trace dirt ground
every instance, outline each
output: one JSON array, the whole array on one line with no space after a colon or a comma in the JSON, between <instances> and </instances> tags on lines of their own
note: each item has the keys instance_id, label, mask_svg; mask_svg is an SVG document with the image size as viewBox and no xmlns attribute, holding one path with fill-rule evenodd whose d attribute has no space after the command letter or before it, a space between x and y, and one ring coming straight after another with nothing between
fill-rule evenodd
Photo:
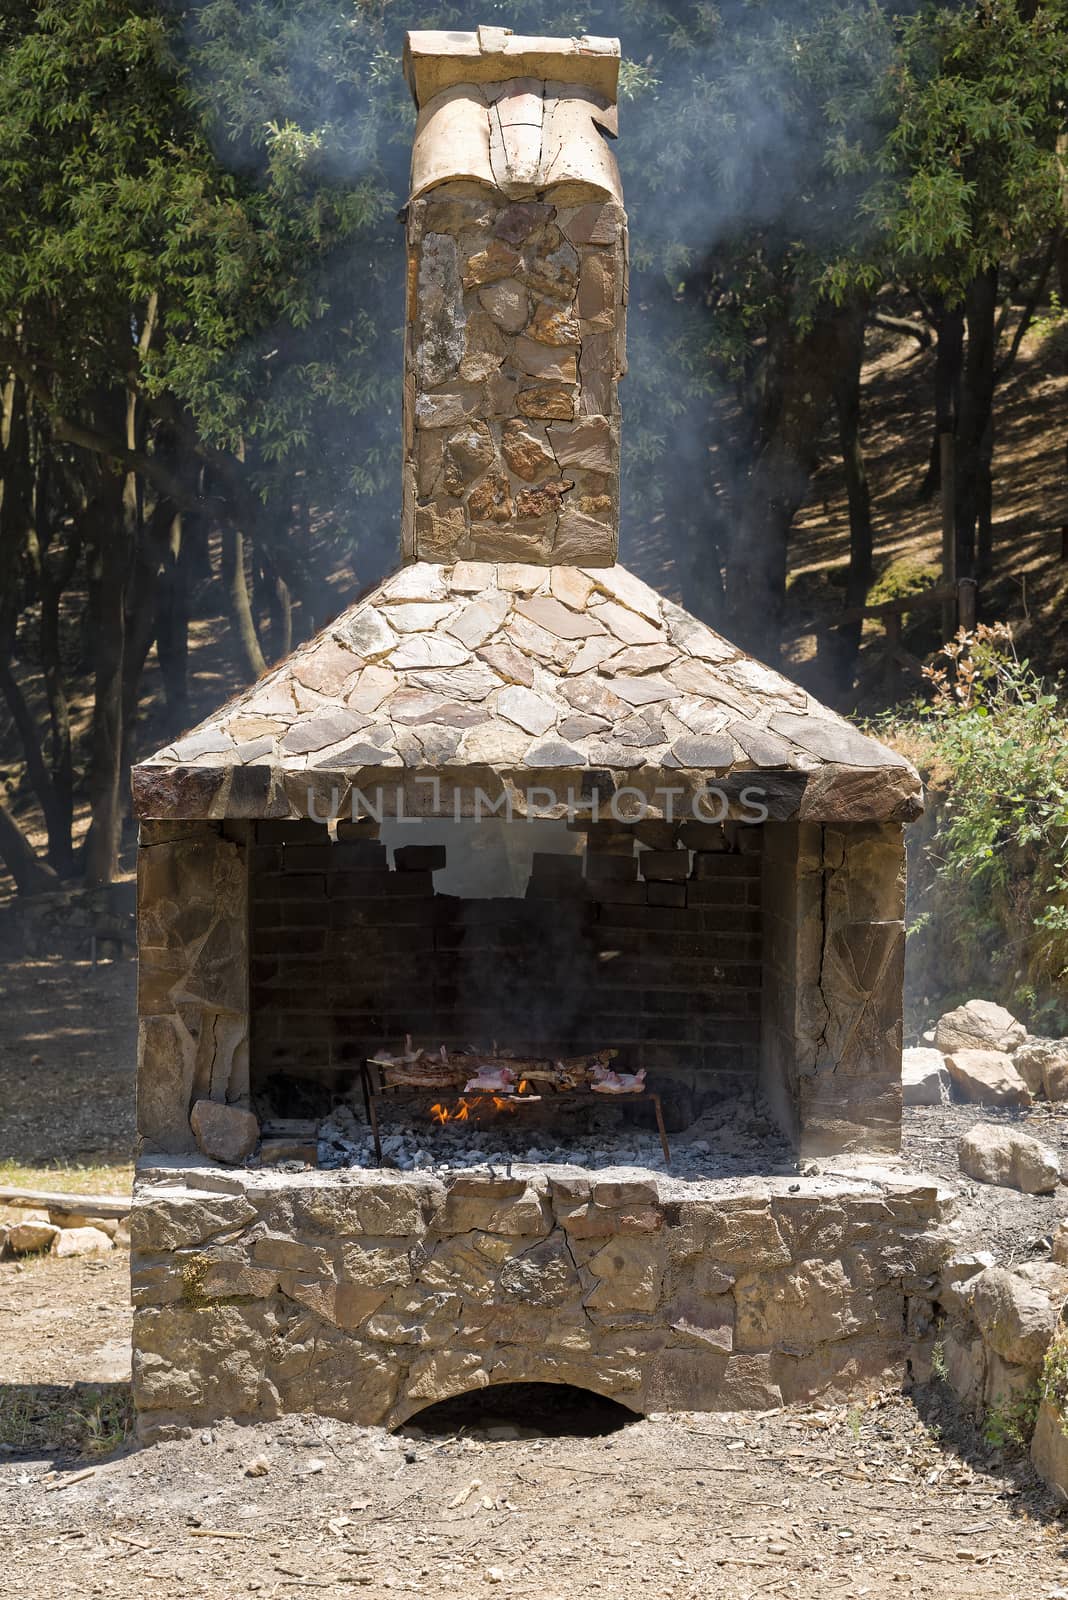
<instances>
[{"instance_id":1,"label":"dirt ground","mask_svg":"<svg viewBox=\"0 0 1068 1600\"><path fill-rule=\"evenodd\" d=\"M133 1079L136 1041L136 963L130 960L98 964L56 956L15 959L9 933L0 937L0 1180L52 1188L57 1179L45 1169L34 1176L32 1169L63 1168L62 1187L99 1189L128 1186L134 1135Z\"/></svg>"},{"instance_id":2,"label":"dirt ground","mask_svg":"<svg viewBox=\"0 0 1068 1600\"><path fill-rule=\"evenodd\" d=\"M151 1595L227 1600L240 1595L287 1596L307 1591L536 1596L538 1600L733 1597L929 1596L939 1600L1068 1600L1068 1518L1020 1455L991 1448L939 1383L849 1406L755 1416L679 1415L639 1418L573 1391L535 1388L456 1403L396 1436L301 1416L247 1430L229 1426L141 1450L130 1439L128 1260L121 1250L100 1259L0 1262L0 1597L99 1595L131 1600ZM132 1130L132 963L93 968L55 958L0 969L0 1174L14 1170L66 1187L127 1183ZM965 1185L961 1237L1012 1260L1040 1254L1064 1203ZM910 1112L906 1137L914 1160L948 1179L956 1173L955 1142L976 1111ZM1020 1119L1029 1130L1064 1148L1064 1120L1034 1108Z\"/></svg>"},{"instance_id":3,"label":"dirt ground","mask_svg":"<svg viewBox=\"0 0 1068 1600\"><path fill-rule=\"evenodd\" d=\"M714 1594L732 1598L882 1595L1051 1600L1068 1592L1068 1525L1024 1460L1004 1460L961 1421L947 1392L936 1386L849 1407L755 1416L677 1414L634 1420L569 1393L554 1410L494 1390L499 1414L444 1417L434 1433L413 1427L398 1436L300 1416L246 1430L230 1425L144 1450L107 1451L118 1419L112 1361L128 1328L124 1261L112 1258L97 1267L74 1261L0 1267L6 1406L21 1392L40 1426L58 1428L76 1412L99 1419L85 1453L6 1446L0 1456L0 1592L52 1600L73 1595L211 1597L295 1595L303 1591L574 1597L626 1600L640 1592L682 1600Z\"/></svg>"}]
</instances>

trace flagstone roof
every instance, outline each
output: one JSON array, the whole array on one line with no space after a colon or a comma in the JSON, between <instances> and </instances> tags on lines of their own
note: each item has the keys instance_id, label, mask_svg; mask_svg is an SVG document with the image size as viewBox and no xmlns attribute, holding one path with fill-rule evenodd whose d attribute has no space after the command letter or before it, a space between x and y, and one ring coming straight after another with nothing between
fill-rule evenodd
<instances>
[{"instance_id":1,"label":"flagstone roof","mask_svg":"<svg viewBox=\"0 0 1068 1600\"><path fill-rule=\"evenodd\" d=\"M921 780L905 758L867 736L783 676L753 659L621 567L589 568L460 562L449 565L420 562L399 569L320 634L182 738L134 770L135 809L140 817L301 815L300 788L308 777L360 784L389 773L511 774L513 783L533 782L537 773L579 783L639 786L670 780L689 790L721 778L762 775L776 799L771 814L821 820L908 820L922 809Z\"/></svg>"}]
</instances>

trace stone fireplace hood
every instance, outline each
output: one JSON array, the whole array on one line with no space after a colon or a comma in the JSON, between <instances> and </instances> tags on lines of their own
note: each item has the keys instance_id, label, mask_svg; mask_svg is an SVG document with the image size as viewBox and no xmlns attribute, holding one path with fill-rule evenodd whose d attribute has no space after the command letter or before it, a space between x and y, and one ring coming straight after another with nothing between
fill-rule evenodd
<instances>
[{"instance_id":1,"label":"stone fireplace hood","mask_svg":"<svg viewBox=\"0 0 1068 1600\"><path fill-rule=\"evenodd\" d=\"M744 789L760 789L773 820L907 822L922 810L922 788L916 771L903 757L866 736L787 679L749 657L620 566L582 568L459 561L451 565L419 562L403 567L308 644L202 724L134 769L136 814L145 818L298 818L346 809L352 787L404 796L405 815L438 812L427 777L452 782L458 794L509 792L520 816L539 782L559 798L558 814L597 791L603 803L622 788L646 797L647 815L663 815L672 789L676 816L699 790L722 787L734 812Z\"/></svg>"}]
</instances>

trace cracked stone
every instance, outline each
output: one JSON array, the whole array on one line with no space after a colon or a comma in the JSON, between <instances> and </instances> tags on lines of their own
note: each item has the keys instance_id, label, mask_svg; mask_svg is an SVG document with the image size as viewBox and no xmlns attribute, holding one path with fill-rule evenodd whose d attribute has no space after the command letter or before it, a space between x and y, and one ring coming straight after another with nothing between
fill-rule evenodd
<instances>
[{"instance_id":1,"label":"cracked stone","mask_svg":"<svg viewBox=\"0 0 1068 1600\"><path fill-rule=\"evenodd\" d=\"M557 720L557 706L532 691L517 685L510 685L500 691L497 698L497 709L499 714L507 718L532 735L543 735Z\"/></svg>"},{"instance_id":2,"label":"cracked stone","mask_svg":"<svg viewBox=\"0 0 1068 1600\"><path fill-rule=\"evenodd\" d=\"M358 612L344 625L343 632L354 653L365 661L371 661L384 655L397 644L396 636L376 610L368 608Z\"/></svg>"},{"instance_id":3,"label":"cracked stone","mask_svg":"<svg viewBox=\"0 0 1068 1600\"><path fill-rule=\"evenodd\" d=\"M526 481L532 482L542 473L556 469L556 461L541 439L527 431L518 420L513 419L505 424L502 432L501 453L512 472Z\"/></svg>"},{"instance_id":4,"label":"cracked stone","mask_svg":"<svg viewBox=\"0 0 1068 1600\"><path fill-rule=\"evenodd\" d=\"M458 642L443 635L416 635L403 640L392 653L389 664L396 670L458 667L470 661L470 652Z\"/></svg>"},{"instance_id":5,"label":"cracked stone","mask_svg":"<svg viewBox=\"0 0 1068 1600\"><path fill-rule=\"evenodd\" d=\"M557 565L551 569L550 580L550 591L558 599L578 611L584 611L594 585L585 575L576 569Z\"/></svg>"},{"instance_id":6,"label":"cracked stone","mask_svg":"<svg viewBox=\"0 0 1068 1600\"><path fill-rule=\"evenodd\" d=\"M431 428L458 427L478 412L482 396L481 388L473 385L458 385L451 389L417 393L415 405L415 418L420 427Z\"/></svg>"},{"instance_id":7,"label":"cracked stone","mask_svg":"<svg viewBox=\"0 0 1068 1600\"><path fill-rule=\"evenodd\" d=\"M498 676L487 667L475 661L465 665L441 668L428 672L413 671L411 675L412 685L437 689L448 696L464 700L480 701L501 684Z\"/></svg>"},{"instance_id":8,"label":"cracked stone","mask_svg":"<svg viewBox=\"0 0 1068 1600\"><path fill-rule=\"evenodd\" d=\"M401 634L417 633L433 629L453 613L455 607L453 602L441 603L428 603L415 602L393 606L390 611L390 623Z\"/></svg>"},{"instance_id":9,"label":"cracked stone","mask_svg":"<svg viewBox=\"0 0 1068 1600\"><path fill-rule=\"evenodd\" d=\"M516 611L557 637L569 640L579 640L603 633L603 627L597 620L576 612L550 595L538 595L533 598L517 602Z\"/></svg>"},{"instance_id":10,"label":"cracked stone","mask_svg":"<svg viewBox=\"0 0 1068 1600\"><path fill-rule=\"evenodd\" d=\"M578 322L572 310L544 302L539 304L527 329L528 336L535 341L551 346L577 346L580 342L580 332Z\"/></svg>"},{"instance_id":11,"label":"cracked stone","mask_svg":"<svg viewBox=\"0 0 1068 1600\"><path fill-rule=\"evenodd\" d=\"M512 245L517 246L525 241L535 229L544 225L553 213L553 208L547 204L519 203L508 206L498 213L492 224L493 234Z\"/></svg>"},{"instance_id":12,"label":"cracked stone","mask_svg":"<svg viewBox=\"0 0 1068 1600\"><path fill-rule=\"evenodd\" d=\"M560 723L558 730L562 737L568 740L581 740L592 734L602 733L612 725L606 719L581 714L563 719Z\"/></svg>"},{"instance_id":13,"label":"cracked stone","mask_svg":"<svg viewBox=\"0 0 1068 1600\"><path fill-rule=\"evenodd\" d=\"M355 710L366 713L373 713L394 690L399 682L396 674L389 668L372 665L365 667L355 685L346 698L346 704Z\"/></svg>"},{"instance_id":14,"label":"cracked stone","mask_svg":"<svg viewBox=\"0 0 1068 1600\"><path fill-rule=\"evenodd\" d=\"M446 626L446 630L470 649L483 645L502 624L510 609L509 597L496 591L469 604Z\"/></svg>"},{"instance_id":15,"label":"cracked stone","mask_svg":"<svg viewBox=\"0 0 1068 1600\"><path fill-rule=\"evenodd\" d=\"M455 374L464 351L464 329L465 319L455 239L447 235L431 234L424 239L419 266L417 332L415 363L420 385L426 388L445 382Z\"/></svg>"},{"instance_id":16,"label":"cracked stone","mask_svg":"<svg viewBox=\"0 0 1068 1600\"><path fill-rule=\"evenodd\" d=\"M522 284L514 279L506 279L481 288L478 293L479 301L487 313L501 328L510 333L518 333L527 323L529 312L527 291Z\"/></svg>"},{"instance_id":17,"label":"cracked stone","mask_svg":"<svg viewBox=\"0 0 1068 1600\"><path fill-rule=\"evenodd\" d=\"M569 419L573 417L575 406L574 394L569 390L548 385L541 385L520 390L516 402L517 408L522 415L534 420L557 419Z\"/></svg>"},{"instance_id":18,"label":"cracked stone","mask_svg":"<svg viewBox=\"0 0 1068 1600\"><path fill-rule=\"evenodd\" d=\"M524 759L524 765L544 770L582 767L587 764L587 758L583 752L560 740L547 740L530 748Z\"/></svg>"},{"instance_id":19,"label":"cracked stone","mask_svg":"<svg viewBox=\"0 0 1068 1600\"><path fill-rule=\"evenodd\" d=\"M450 435L445 447L445 486L450 494L456 495L470 482L491 466L495 458L495 447L489 427L484 421L474 422Z\"/></svg>"},{"instance_id":20,"label":"cracked stone","mask_svg":"<svg viewBox=\"0 0 1068 1600\"><path fill-rule=\"evenodd\" d=\"M568 427L556 426L549 428L549 444L561 467L580 468L607 474L614 474L617 463L617 451L614 431L607 418L592 416L575 422Z\"/></svg>"},{"instance_id":21,"label":"cracked stone","mask_svg":"<svg viewBox=\"0 0 1068 1600\"><path fill-rule=\"evenodd\" d=\"M498 237L492 241L486 249L475 253L468 258L463 277L463 285L465 289L493 283L501 279L512 278L521 265L521 258L518 252Z\"/></svg>"},{"instance_id":22,"label":"cracked stone","mask_svg":"<svg viewBox=\"0 0 1068 1600\"><path fill-rule=\"evenodd\" d=\"M704 769L729 767L734 759L734 746L729 737L707 737L696 736L677 740L672 744L670 755L666 760L666 764L685 768Z\"/></svg>"},{"instance_id":23,"label":"cracked stone","mask_svg":"<svg viewBox=\"0 0 1068 1600\"><path fill-rule=\"evenodd\" d=\"M671 699L677 692L674 686L665 679L655 674L650 674L643 677L615 676L612 681L615 693L629 704L638 706L657 701Z\"/></svg>"},{"instance_id":24,"label":"cracked stone","mask_svg":"<svg viewBox=\"0 0 1068 1600\"><path fill-rule=\"evenodd\" d=\"M327 712L320 716L310 718L297 723L289 730L281 744L282 753L288 755L299 755L321 750L335 744L370 725L370 719L358 712L346 709Z\"/></svg>"},{"instance_id":25,"label":"cracked stone","mask_svg":"<svg viewBox=\"0 0 1068 1600\"><path fill-rule=\"evenodd\" d=\"M554 381L572 384L578 383L578 366L576 353L544 345L522 336L516 339L513 351L513 360L518 369L529 376L545 381Z\"/></svg>"},{"instance_id":26,"label":"cracked stone","mask_svg":"<svg viewBox=\"0 0 1068 1600\"><path fill-rule=\"evenodd\" d=\"M503 641L478 650L477 655L492 669L508 682L529 687L533 684L533 668L528 658L507 641Z\"/></svg>"},{"instance_id":27,"label":"cracked stone","mask_svg":"<svg viewBox=\"0 0 1068 1600\"><path fill-rule=\"evenodd\" d=\"M535 520L558 513L563 496L574 487L574 483L565 479L554 482L548 482L536 488L525 489L517 492L515 504L516 516L518 520Z\"/></svg>"},{"instance_id":28,"label":"cracked stone","mask_svg":"<svg viewBox=\"0 0 1068 1600\"><path fill-rule=\"evenodd\" d=\"M642 674L655 671L675 661L678 653L673 647L661 645L628 646L619 651L603 663L601 669L608 677L620 674Z\"/></svg>"},{"instance_id":29,"label":"cracked stone","mask_svg":"<svg viewBox=\"0 0 1068 1600\"><path fill-rule=\"evenodd\" d=\"M490 475L479 482L470 492L467 503L471 516L476 519L506 522L510 520L513 511L509 480L502 475Z\"/></svg>"}]
</instances>

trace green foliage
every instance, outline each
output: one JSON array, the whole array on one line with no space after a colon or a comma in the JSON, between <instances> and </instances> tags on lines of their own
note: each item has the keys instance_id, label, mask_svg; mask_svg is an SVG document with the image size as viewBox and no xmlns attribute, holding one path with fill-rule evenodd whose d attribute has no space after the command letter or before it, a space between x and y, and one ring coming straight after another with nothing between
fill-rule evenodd
<instances>
[{"instance_id":1,"label":"green foliage","mask_svg":"<svg viewBox=\"0 0 1068 1600\"><path fill-rule=\"evenodd\" d=\"M951 949L962 982L968 970L979 970L1005 999L1020 1004L1030 994L1037 1010L1055 1016L1065 1002L1068 973L1068 728L1057 685L1047 686L1015 652L1008 629L998 626L959 634L927 672L934 689L933 702L890 724L919 758L929 777L938 823L920 864L923 905L943 947Z\"/></svg>"},{"instance_id":2,"label":"green foliage","mask_svg":"<svg viewBox=\"0 0 1068 1600\"><path fill-rule=\"evenodd\" d=\"M927 280L951 295L959 295L969 280L1016 248L1027 249L1045 229L1060 226L1063 219L1063 169L1057 143L1063 116L1063 87L1068 75L1068 8L1063 0L1046 0L1038 6L1015 0L981 0L977 6L947 5L921 8L902 26L895 69L897 88L894 127L883 154L889 177L865 199L874 211L879 233L887 238L902 271L915 261Z\"/></svg>"},{"instance_id":3,"label":"green foliage","mask_svg":"<svg viewBox=\"0 0 1068 1600\"><path fill-rule=\"evenodd\" d=\"M985 1414L982 1425L983 1438L990 1448L1002 1451L1009 1449L1020 1452L1027 1448L1034 1430L1040 1399L1039 1385L1035 1385L1012 1400L1006 1400L992 1406Z\"/></svg>"},{"instance_id":4,"label":"green foliage","mask_svg":"<svg viewBox=\"0 0 1068 1600\"><path fill-rule=\"evenodd\" d=\"M1032 337L1039 340L1043 339L1063 328L1068 318L1068 309L1062 305L1058 290L1052 289L1048 298L1048 312L1033 319L1030 330Z\"/></svg>"},{"instance_id":5,"label":"green foliage","mask_svg":"<svg viewBox=\"0 0 1068 1600\"><path fill-rule=\"evenodd\" d=\"M938 583L941 575L939 567L905 557L891 562L879 573L868 594L868 604L880 604L906 598L923 592Z\"/></svg>"},{"instance_id":6,"label":"green foliage","mask_svg":"<svg viewBox=\"0 0 1068 1600\"><path fill-rule=\"evenodd\" d=\"M1047 1350L1039 1383L1040 1398L1048 1402L1060 1417L1062 1429L1068 1434L1068 1340L1059 1337L1054 1339Z\"/></svg>"}]
</instances>

